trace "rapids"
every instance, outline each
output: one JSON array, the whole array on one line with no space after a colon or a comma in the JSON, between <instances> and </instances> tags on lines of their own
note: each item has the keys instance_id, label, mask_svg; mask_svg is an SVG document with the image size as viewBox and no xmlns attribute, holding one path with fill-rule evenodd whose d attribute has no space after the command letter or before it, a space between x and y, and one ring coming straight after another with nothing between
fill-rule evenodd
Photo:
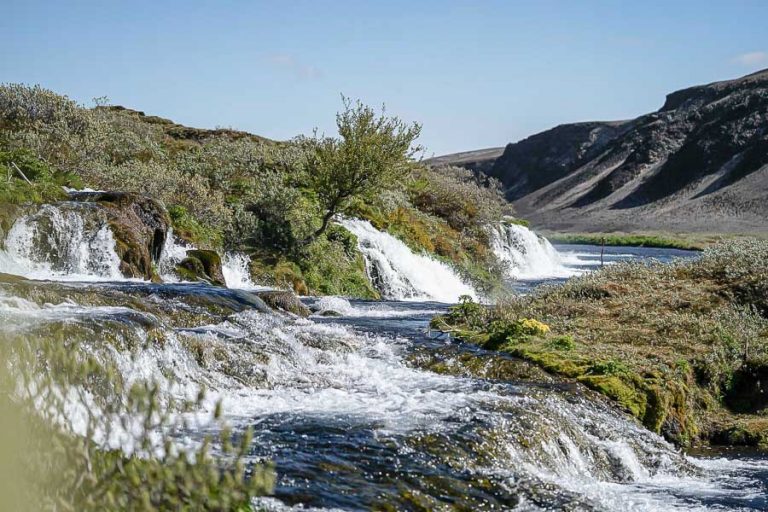
<instances>
[{"instance_id":1,"label":"rapids","mask_svg":"<svg viewBox=\"0 0 768 512\"><path fill-rule=\"evenodd\" d=\"M77 209L21 218L6 238L0 262L0 323L2 336L44 337L66 332L68 339L103 361L113 361L126 380L149 379L164 382L163 394L188 396L204 385L212 394L178 434L179 443L192 442L214 426L204 421L217 400L222 401L226 421L235 431L254 427L251 461L274 460L279 477L275 495L257 503L268 509L401 510L405 509L516 510L765 510L768 506L768 461L756 457L698 458L685 455L595 395L571 383L527 377L536 373L524 363L428 331L429 319L462 294L473 293L447 265L414 253L361 221L343 221L358 237L373 280L395 300L376 302L332 298L304 299L315 314L307 319L271 312L249 289L245 261L236 255L227 258L225 276L231 289L191 283L157 284L127 280L114 273L114 242L97 220ZM586 265L594 251L582 246L579 256L559 255L561 267L574 273L586 270L567 263L571 257ZM551 250L525 233L514 232L531 244L526 255ZM101 439L105 445L130 450L125 435ZM171 242L163 256L169 264L183 253ZM542 274L543 266L526 270L540 279L563 277ZM508 229L500 246L512 251ZM58 215L69 220L56 225ZM330 310L341 316L322 316Z\"/></svg>"}]
</instances>

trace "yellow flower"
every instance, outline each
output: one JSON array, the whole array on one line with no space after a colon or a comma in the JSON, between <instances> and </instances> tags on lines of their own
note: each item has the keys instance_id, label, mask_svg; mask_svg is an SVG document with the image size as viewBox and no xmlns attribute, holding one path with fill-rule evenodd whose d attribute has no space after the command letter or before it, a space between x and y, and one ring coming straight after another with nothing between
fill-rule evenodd
<instances>
[{"instance_id":1,"label":"yellow flower","mask_svg":"<svg viewBox=\"0 0 768 512\"><path fill-rule=\"evenodd\" d=\"M526 319L522 319L520 322L521 329L525 334L537 336L541 336L545 335L550 332L550 327L547 325L537 320L528 318Z\"/></svg>"}]
</instances>

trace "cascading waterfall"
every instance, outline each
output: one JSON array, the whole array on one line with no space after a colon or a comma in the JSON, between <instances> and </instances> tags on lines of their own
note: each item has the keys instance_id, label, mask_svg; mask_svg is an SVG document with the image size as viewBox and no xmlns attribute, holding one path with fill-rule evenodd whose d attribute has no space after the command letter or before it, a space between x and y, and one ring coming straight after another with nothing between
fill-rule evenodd
<instances>
[{"instance_id":1,"label":"cascading waterfall","mask_svg":"<svg viewBox=\"0 0 768 512\"><path fill-rule=\"evenodd\" d=\"M339 509L365 509L389 499L394 508L408 508L401 495L435 492L436 499L460 500L471 509L482 509L491 498L501 510L528 503L530 509L613 510L687 510L700 499L741 500L756 510L767 503L760 496L761 483L749 477L750 467L721 460L712 471L706 464L684 457L659 437L599 401L594 401L571 390L455 377L418 369L407 358L412 348L386 334L368 334L334 323L322 323L246 309L195 327L176 328L156 298L157 285L125 284L146 311L130 313L130 308L113 306L41 305L0 294L0 318L16 332L36 336L77 319L69 330L92 355L115 362L126 380L173 378L174 392L189 396L201 384L212 390L207 408L220 400L229 425L236 430L256 424L252 460L273 459L284 478L279 484L276 497L287 502ZM206 306L221 312L216 297L203 295L186 304L179 295L179 308ZM150 330L162 332L163 344L149 344L137 355L123 347L140 346ZM189 416L191 428L206 428L203 410ZM89 329L94 322L109 330L109 345ZM120 447L122 436L102 440L107 446ZM441 356L446 365L454 364L451 352ZM441 483L438 491L429 487L437 475ZM400 319L377 319L391 327ZM236 295L243 292L220 289L219 293ZM342 489L355 487L351 496Z\"/></svg>"},{"instance_id":2,"label":"cascading waterfall","mask_svg":"<svg viewBox=\"0 0 768 512\"><path fill-rule=\"evenodd\" d=\"M18 275L35 279L123 279L119 269L120 260L115 250L115 239L105 219L89 205L80 203L63 203L56 205L44 205L35 213L23 216L16 220L6 237L3 250L0 250L0 272Z\"/></svg>"},{"instance_id":3,"label":"cascading waterfall","mask_svg":"<svg viewBox=\"0 0 768 512\"><path fill-rule=\"evenodd\" d=\"M345 219L339 223L357 236L360 250L364 256L371 281L384 298L394 300L431 300L449 303L457 302L460 296L467 295L477 299L477 294L471 286L467 284L447 265L428 256L416 254L409 249L404 243L392 236L376 229L367 221L355 219Z\"/></svg>"},{"instance_id":4,"label":"cascading waterfall","mask_svg":"<svg viewBox=\"0 0 768 512\"><path fill-rule=\"evenodd\" d=\"M548 240L522 225L502 223L490 228L492 249L497 258L506 265L507 276L512 279L529 280L556 278L564 278L573 276L576 272L572 269L566 267L557 251Z\"/></svg>"},{"instance_id":5,"label":"cascading waterfall","mask_svg":"<svg viewBox=\"0 0 768 512\"><path fill-rule=\"evenodd\" d=\"M222 259L222 271L227 287L235 289L252 290L269 289L253 282L250 273L250 257L242 253L231 251L225 253ZM158 271L163 281L172 283L180 281L174 270L177 265L185 258L188 250L196 249L193 245L178 239L173 234L173 230L170 228L158 264Z\"/></svg>"}]
</instances>

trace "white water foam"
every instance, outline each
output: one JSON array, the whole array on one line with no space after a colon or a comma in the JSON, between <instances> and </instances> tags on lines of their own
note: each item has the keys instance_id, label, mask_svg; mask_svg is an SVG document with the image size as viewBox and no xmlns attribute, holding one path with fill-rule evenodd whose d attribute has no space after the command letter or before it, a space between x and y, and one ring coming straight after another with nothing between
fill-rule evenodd
<instances>
[{"instance_id":1,"label":"white water foam","mask_svg":"<svg viewBox=\"0 0 768 512\"><path fill-rule=\"evenodd\" d=\"M227 252L222 259L222 271L228 288L248 290L268 290L272 288L256 284L253 280L250 273L250 266L251 260L248 255L238 252Z\"/></svg>"},{"instance_id":2,"label":"white water foam","mask_svg":"<svg viewBox=\"0 0 768 512\"><path fill-rule=\"evenodd\" d=\"M409 301L428 300L450 303L456 302L460 296L465 294L477 299L477 294L471 286L467 284L446 264L425 255L414 254L403 242L388 234L375 229L369 222L356 219L345 219L339 223L358 237L359 248L364 256L369 276L374 285L384 298L392 300L405 300Z\"/></svg>"},{"instance_id":3,"label":"white water foam","mask_svg":"<svg viewBox=\"0 0 768 512\"><path fill-rule=\"evenodd\" d=\"M83 208L45 205L38 212L18 218L5 238L4 249L0 251L0 272L36 279L63 280L120 280L124 278L119 269L120 259L115 250L115 238L105 221L97 219L86 219Z\"/></svg>"},{"instance_id":4,"label":"white water foam","mask_svg":"<svg viewBox=\"0 0 768 512\"><path fill-rule=\"evenodd\" d=\"M320 297L314 305L315 314L322 316L326 313L332 312L337 313L341 316L352 317L385 318L405 317L410 316L432 314L436 314L441 311L437 309L400 309L381 304L352 305L350 301L342 297L330 296Z\"/></svg>"},{"instance_id":5,"label":"white water foam","mask_svg":"<svg viewBox=\"0 0 768 512\"><path fill-rule=\"evenodd\" d=\"M492 250L499 260L507 265L507 276L513 279L530 280L572 277L580 272L566 266L557 251L546 238L540 236L524 226L513 224L500 224L490 228Z\"/></svg>"},{"instance_id":6,"label":"white water foam","mask_svg":"<svg viewBox=\"0 0 768 512\"><path fill-rule=\"evenodd\" d=\"M195 248L194 246L183 241L174 236L172 228L169 228L167 235L160 257L158 264L158 273L164 282L179 282L180 280L174 269L186 256L187 251Z\"/></svg>"}]
</instances>

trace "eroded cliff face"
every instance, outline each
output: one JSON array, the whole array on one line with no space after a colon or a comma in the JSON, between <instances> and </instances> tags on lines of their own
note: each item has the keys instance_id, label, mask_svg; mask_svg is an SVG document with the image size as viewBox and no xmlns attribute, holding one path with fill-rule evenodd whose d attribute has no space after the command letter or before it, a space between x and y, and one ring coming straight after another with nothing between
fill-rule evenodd
<instances>
[{"instance_id":1,"label":"eroded cliff face","mask_svg":"<svg viewBox=\"0 0 768 512\"><path fill-rule=\"evenodd\" d=\"M507 196L515 205L519 214L532 220L536 226L565 230L668 229L691 231L765 231L768 227L768 70L737 79L688 88L669 94L661 110L628 121L579 123L562 125L507 146L501 156L483 170L504 183Z\"/></svg>"}]
</instances>

